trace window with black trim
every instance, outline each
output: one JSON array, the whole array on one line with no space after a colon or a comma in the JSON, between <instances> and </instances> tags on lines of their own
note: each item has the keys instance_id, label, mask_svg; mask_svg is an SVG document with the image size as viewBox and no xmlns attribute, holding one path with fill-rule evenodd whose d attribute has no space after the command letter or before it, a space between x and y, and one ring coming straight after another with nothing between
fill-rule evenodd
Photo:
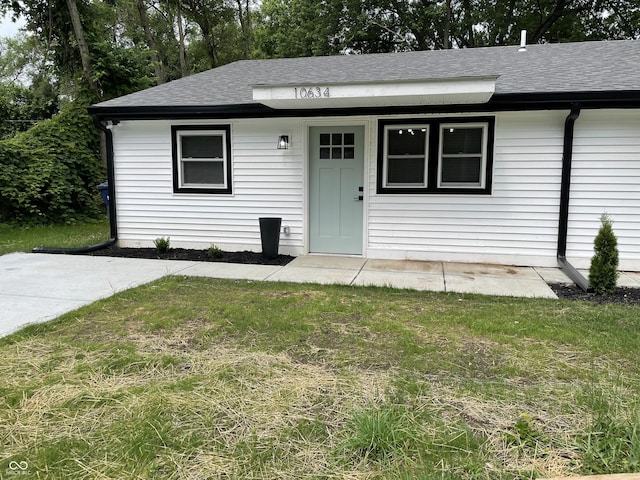
<instances>
[{"instance_id":1,"label":"window with black trim","mask_svg":"<svg viewBox=\"0 0 640 480\"><path fill-rule=\"evenodd\" d=\"M494 117L476 117L474 118L447 118L412 120L379 120L377 193L449 193L490 194L491 190L494 131Z\"/></svg>"},{"instance_id":2,"label":"window with black trim","mask_svg":"<svg viewBox=\"0 0 640 480\"><path fill-rule=\"evenodd\" d=\"M172 126L172 141L173 175L174 192L181 193L207 193L228 194L232 192L231 175L231 158L230 125L208 125L202 126L190 125L188 126Z\"/></svg>"}]
</instances>

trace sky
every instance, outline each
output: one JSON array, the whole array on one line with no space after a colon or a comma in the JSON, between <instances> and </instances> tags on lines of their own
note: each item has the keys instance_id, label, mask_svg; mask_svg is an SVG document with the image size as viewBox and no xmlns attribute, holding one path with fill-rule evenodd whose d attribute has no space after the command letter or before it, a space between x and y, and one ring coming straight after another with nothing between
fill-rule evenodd
<instances>
[{"instance_id":1,"label":"sky","mask_svg":"<svg viewBox=\"0 0 640 480\"><path fill-rule=\"evenodd\" d=\"M16 23L12 22L9 15L2 17L0 15L0 37L6 37L15 36L18 32L18 30L23 23L22 21Z\"/></svg>"}]
</instances>

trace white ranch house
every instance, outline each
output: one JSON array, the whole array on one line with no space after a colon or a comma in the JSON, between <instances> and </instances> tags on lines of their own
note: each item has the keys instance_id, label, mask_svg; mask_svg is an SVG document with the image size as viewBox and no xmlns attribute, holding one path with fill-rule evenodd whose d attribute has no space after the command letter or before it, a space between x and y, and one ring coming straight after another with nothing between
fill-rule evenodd
<instances>
[{"instance_id":1,"label":"white ranch house","mask_svg":"<svg viewBox=\"0 0 640 480\"><path fill-rule=\"evenodd\" d=\"M171 246L261 251L258 217L282 217L280 252L294 255L320 253L390 259L442 260L540 266L588 267L601 214L611 215L619 242L621 270L640 270L640 40L559 44L516 46L386 54L241 61L89 107L97 123L107 134L113 235L123 247L151 246L155 238L171 236Z\"/></svg>"}]
</instances>

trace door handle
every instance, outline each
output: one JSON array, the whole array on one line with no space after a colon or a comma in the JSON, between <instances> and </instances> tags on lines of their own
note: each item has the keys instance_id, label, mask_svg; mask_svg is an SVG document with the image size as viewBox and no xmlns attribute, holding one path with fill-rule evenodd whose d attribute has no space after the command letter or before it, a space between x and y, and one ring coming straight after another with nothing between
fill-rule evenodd
<instances>
[{"instance_id":1,"label":"door handle","mask_svg":"<svg viewBox=\"0 0 640 480\"><path fill-rule=\"evenodd\" d=\"M363 196L361 194L360 196L354 197L354 200L362 201L363 200Z\"/></svg>"}]
</instances>

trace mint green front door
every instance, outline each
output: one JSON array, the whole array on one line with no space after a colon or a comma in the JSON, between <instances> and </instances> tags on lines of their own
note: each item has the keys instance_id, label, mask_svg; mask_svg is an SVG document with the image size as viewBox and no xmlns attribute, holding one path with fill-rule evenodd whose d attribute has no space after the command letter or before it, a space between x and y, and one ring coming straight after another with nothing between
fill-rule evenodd
<instances>
[{"instance_id":1,"label":"mint green front door","mask_svg":"<svg viewBox=\"0 0 640 480\"><path fill-rule=\"evenodd\" d=\"M354 127L311 127L309 141L309 163L310 167L309 178L310 188L309 209L310 237L310 253L351 254L362 254L363 234L363 207L364 155L364 126Z\"/></svg>"}]
</instances>

